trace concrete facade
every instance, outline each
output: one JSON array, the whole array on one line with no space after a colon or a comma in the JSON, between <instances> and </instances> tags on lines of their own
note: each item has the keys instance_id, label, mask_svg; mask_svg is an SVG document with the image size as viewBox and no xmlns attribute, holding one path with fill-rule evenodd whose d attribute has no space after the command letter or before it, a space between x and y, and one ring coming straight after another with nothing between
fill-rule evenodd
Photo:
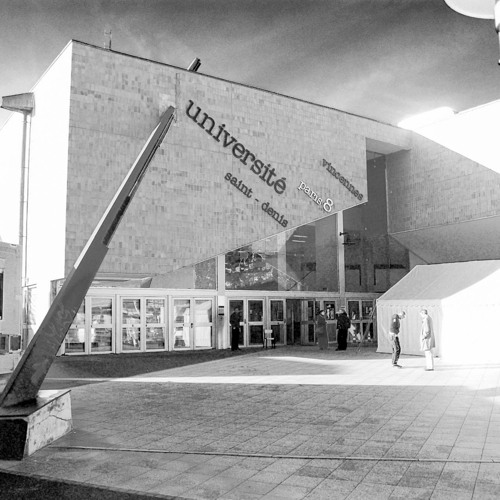
<instances>
[{"instance_id":1,"label":"concrete facade","mask_svg":"<svg viewBox=\"0 0 500 500\"><path fill-rule=\"evenodd\" d=\"M498 250L500 243L500 174L443 147L417 134L413 134L411 152L398 152L387 156L388 172L389 233L398 241L422 258L424 263L437 263L474 260L496 259L500 257Z\"/></svg>"},{"instance_id":2,"label":"concrete facade","mask_svg":"<svg viewBox=\"0 0 500 500\"><path fill-rule=\"evenodd\" d=\"M154 290L90 289L96 298L107 297L117 312L113 321L113 351L119 343L121 298L166 298L171 317L176 297L194 297L191 265L212 258L217 284L197 295L227 309L224 316L213 315L214 347L228 347L228 301L232 298L262 297L268 308L270 298L318 301L316 309L334 301L337 308L351 300L374 300L415 264L499 258L500 231L494 229L500 218L499 174L410 131L348 113L149 60L71 41L34 87L35 109L31 122L30 189L27 243L28 277L37 314L42 317L55 291L55 282L64 278L78 257L104 211L162 113L170 104L177 109L175 120L113 238L110 249L99 272L99 278L129 280L153 277ZM316 236L324 244L316 257L336 270L336 285L302 293L297 289L273 295L262 290L228 292L225 285L224 253L272 237L282 238L284 232L330 216L335 217L333 234ZM373 231L376 214L386 227L386 245L367 255L367 246L353 247ZM374 203L353 226L360 235L349 241L342 235L354 206L363 210L367 201ZM369 167L384 169L377 179L377 199L369 199ZM391 269L389 250L395 244L399 262L406 262L405 251L411 262ZM20 124L11 119L0 133L0 145ZM18 144L1 148L12 169ZM164 325L171 333L165 348L173 348L174 319ZM388 276L378 287L374 285L383 272ZM158 279L175 271L172 279ZM386 260L377 264L373 254ZM360 271L369 263L370 272ZM483 234L485 245L477 239Z\"/></svg>"},{"instance_id":3,"label":"concrete facade","mask_svg":"<svg viewBox=\"0 0 500 500\"><path fill-rule=\"evenodd\" d=\"M128 274L165 273L283 231L283 227L261 209L265 200L288 221L286 230L360 203L345 187L325 173L322 161L326 159L366 196L366 138L389 142L401 149L409 145L409 135L406 131L334 110L165 65L73 42L66 50L72 52L70 143L68 178L65 270L71 266L156 121L159 111L172 104L178 110L175 126L166 139L115 237L101 272ZM251 161L244 163L213 137L222 123L225 129L259 159L276 169L276 179L286 178L286 194L279 195L250 170ZM323 198L335 200L332 212L326 212L306 198L297 188L302 180ZM216 122L212 137L186 114L191 101L190 115L194 116L199 106L198 123L205 112ZM234 189L227 189L227 172L255 192L253 199L246 199Z\"/></svg>"}]
</instances>

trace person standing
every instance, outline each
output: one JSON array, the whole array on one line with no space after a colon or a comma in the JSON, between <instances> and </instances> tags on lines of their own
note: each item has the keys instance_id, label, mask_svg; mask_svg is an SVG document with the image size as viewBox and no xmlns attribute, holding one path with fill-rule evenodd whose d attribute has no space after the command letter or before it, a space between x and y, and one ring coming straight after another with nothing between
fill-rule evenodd
<instances>
[{"instance_id":1,"label":"person standing","mask_svg":"<svg viewBox=\"0 0 500 500\"><path fill-rule=\"evenodd\" d=\"M345 308L341 307L337 316L337 350L346 350L347 346L347 342L348 330L351 324L350 320L346 312Z\"/></svg>"},{"instance_id":2,"label":"person standing","mask_svg":"<svg viewBox=\"0 0 500 500\"><path fill-rule=\"evenodd\" d=\"M426 371L434 371L434 365L432 349L435 347L435 339L434 335L432 318L428 314L427 309L421 309L420 313L422 320L420 340L421 340L421 350L424 352L426 361Z\"/></svg>"},{"instance_id":3,"label":"person standing","mask_svg":"<svg viewBox=\"0 0 500 500\"><path fill-rule=\"evenodd\" d=\"M233 312L230 316L231 334L231 350L234 351L239 350L239 341L240 327L241 317L239 307L235 307Z\"/></svg>"},{"instance_id":4,"label":"person standing","mask_svg":"<svg viewBox=\"0 0 500 500\"><path fill-rule=\"evenodd\" d=\"M401 311L391 316L390 334L390 338L392 347L392 366L398 368L402 368L402 366L398 363L401 351L399 336L401 324L400 321L405 318L406 315L404 311Z\"/></svg>"},{"instance_id":5,"label":"person standing","mask_svg":"<svg viewBox=\"0 0 500 500\"><path fill-rule=\"evenodd\" d=\"M328 337L326 327L325 310L320 310L316 318L316 332L320 351L321 350L328 349Z\"/></svg>"}]
</instances>

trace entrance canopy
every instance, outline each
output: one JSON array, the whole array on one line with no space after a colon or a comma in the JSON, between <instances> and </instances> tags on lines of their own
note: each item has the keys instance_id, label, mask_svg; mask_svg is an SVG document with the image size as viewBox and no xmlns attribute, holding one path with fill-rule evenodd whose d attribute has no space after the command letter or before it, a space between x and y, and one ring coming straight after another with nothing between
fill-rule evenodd
<instances>
[{"instance_id":1,"label":"entrance canopy","mask_svg":"<svg viewBox=\"0 0 500 500\"><path fill-rule=\"evenodd\" d=\"M400 340L403 354L423 354L420 350L420 333L421 319L419 314L420 308L426 308L433 321L436 338L435 354L449 361L467 363L500 362L500 260L489 260L416 266L410 273L377 300L378 352L388 353L392 352L389 336L389 327L392 314L405 310L406 316L401 325Z\"/></svg>"}]
</instances>

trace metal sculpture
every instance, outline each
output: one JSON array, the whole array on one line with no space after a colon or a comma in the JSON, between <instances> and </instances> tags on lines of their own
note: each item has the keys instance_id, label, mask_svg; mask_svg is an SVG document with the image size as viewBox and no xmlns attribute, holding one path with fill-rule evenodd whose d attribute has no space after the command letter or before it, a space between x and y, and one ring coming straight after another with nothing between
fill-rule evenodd
<instances>
[{"instance_id":1,"label":"metal sculpture","mask_svg":"<svg viewBox=\"0 0 500 500\"><path fill-rule=\"evenodd\" d=\"M109 244L149 165L169 129L174 117L175 108L170 106L162 116L122 183L66 279L61 289L54 300L36 333L9 379L0 397L0 407L9 407L35 400L47 373L97 272L107 253Z\"/></svg>"}]
</instances>

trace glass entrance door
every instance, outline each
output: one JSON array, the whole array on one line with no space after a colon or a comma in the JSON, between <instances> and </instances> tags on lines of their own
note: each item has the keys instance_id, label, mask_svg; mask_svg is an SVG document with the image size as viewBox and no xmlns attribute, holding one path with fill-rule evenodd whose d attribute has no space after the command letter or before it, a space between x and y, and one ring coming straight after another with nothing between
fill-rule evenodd
<instances>
[{"instance_id":1,"label":"glass entrance door","mask_svg":"<svg viewBox=\"0 0 500 500\"><path fill-rule=\"evenodd\" d=\"M213 347L213 301L210 297L205 299L194 299L194 348L209 348Z\"/></svg>"},{"instance_id":2,"label":"glass entrance door","mask_svg":"<svg viewBox=\"0 0 500 500\"><path fill-rule=\"evenodd\" d=\"M213 347L213 298L175 298L173 301L173 349L180 349L209 348Z\"/></svg>"},{"instance_id":3,"label":"glass entrance door","mask_svg":"<svg viewBox=\"0 0 500 500\"><path fill-rule=\"evenodd\" d=\"M191 319L191 299L174 299L173 304L174 319L173 336L174 334L173 343L174 349L187 349L191 348L191 330L192 326Z\"/></svg>"},{"instance_id":4,"label":"glass entrance door","mask_svg":"<svg viewBox=\"0 0 500 500\"><path fill-rule=\"evenodd\" d=\"M240 329L239 334L238 345L241 346L245 345L246 331L246 309L244 306L245 301L241 299L234 300L229 300L229 314L228 323L229 341L229 345L231 345L231 325L230 320L232 314L236 313L240 315L240 324L239 322Z\"/></svg>"},{"instance_id":5,"label":"glass entrance door","mask_svg":"<svg viewBox=\"0 0 500 500\"><path fill-rule=\"evenodd\" d=\"M163 298L146 298L145 301L146 314L145 321L145 333L146 331L145 346L146 350L164 350L166 346L166 300Z\"/></svg>"},{"instance_id":6,"label":"glass entrance door","mask_svg":"<svg viewBox=\"0 0 500 500\"><path fill-rule=\"evenodd\" d=\"M122 352L131 351L141 351L142 336L141 311L141 298L124 298L121 305L122 317Z\"/></svg>"},{"instance_id":7,"label":"glass entrance door","mask_svg":"<svg viewBox=\"0 0 500 500\"><path fill-rule=\"evenodd\" d=\"M302 313L301 324L301 341L302 345L314 345L316 341L315 336L315 321L316 313L315 309L316 303L314 300L301 300L302 308L301 315Z\"/></svg>"},{"instance_id":8,"label":"glass entrance door","mask_svg":"<svg viewBox=\"0 0 500 500\"><path fill-rule=\"evenodd\" d=\"M356 340L365 340L370 342L375 340L374 331L374 302L371 300L348 300L348 314L351 320L351 337Z\"/></svg>"},{"instance_id":9,"label":"glass entrance door","mask_svg":"<svg viewBox=\"0 0 500 500\"><path fill-rule=\"evenodd\" d=\"M248 345L263 345L264 323L264 301L260 299L255 300L253 299L247 301L248 315L247 313L248 321L248 330L249 336L248 341Z\"/></svg>"},{"instance_id":10,"label":"glass entrance door","mask_svg":"<svg viewBox=\"0 0 500 500\"><path fill-rule=\"evenodd\" d=\"M121 302L121 352L155 350L164 350L166 346L166 301L164 298L134 297L122 297Z\"/></svg>"},{"instance_id":11,"label":"glass entrance door","mask_svg":"<svg viewBox=\"0 0 500 500\"><path fill-rule=\"evenodd\" d=\"M233 299L229 301L229 315L228 322L232 314L238 309L240 314L240 319L239 346L254 346L263 344L264 324L264 299ZM230 345L231 326L232 325L228 324L229 340Z\"/></svg>"},{"instance_id":12,"label":"glass entrance door","mask_svg":"<svg viewBox=\"0 0 500 500\"><path fill-rule=\"evenodd\" d=\"M284 305L284 300L280 299L279 300L272 299L270 302L270 326L273 332L273 338L275 339L275 343L282 344L285 340L284 336L285 330Z\"/></svg>"},{"instance_id":13,"label":"glass entrance door","mask_svg":"<svg viewBox=\"0 0 500 500\"><path fill-rule=\"evenodd\" d=\"M300 344L301 342L301 299L286 299L286 341L287 345Z\"/></svg>"}]
</instances>

